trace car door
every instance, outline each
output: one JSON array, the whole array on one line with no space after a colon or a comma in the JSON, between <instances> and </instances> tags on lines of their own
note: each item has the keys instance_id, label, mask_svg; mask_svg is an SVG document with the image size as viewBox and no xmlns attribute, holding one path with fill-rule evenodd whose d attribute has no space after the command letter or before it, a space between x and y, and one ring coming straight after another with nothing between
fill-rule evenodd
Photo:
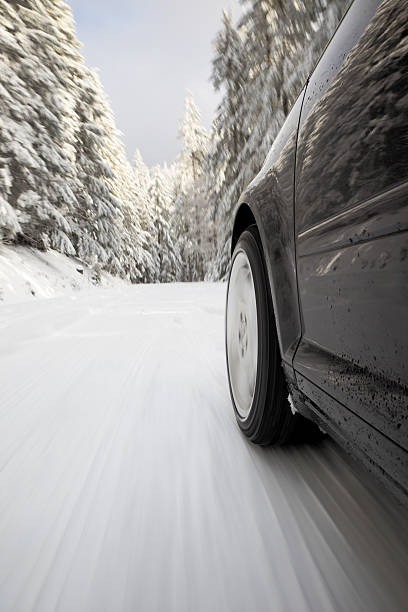
<instances>
[{"instance_id":1,"label":"car door","mask_svg":"<svg viewBox=\"0 0 408 612\"><path fill-rule=\"evenodd\" d=\"M406 449L408 438L408 349L408 21L407 3L397 0L355 0L309 80L302 111L298 141L295 192L295 223L297 274L302 327L302 338L293 362L301 388L312 398L314 384Z\"/></svg>"}]
</instances>

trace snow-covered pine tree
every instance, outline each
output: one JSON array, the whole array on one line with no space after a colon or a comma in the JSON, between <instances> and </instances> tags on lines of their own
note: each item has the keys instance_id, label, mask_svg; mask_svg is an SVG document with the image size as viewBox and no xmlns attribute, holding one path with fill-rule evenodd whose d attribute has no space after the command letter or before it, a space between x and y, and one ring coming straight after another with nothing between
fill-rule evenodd
<instances>
[{"instance_id":1,"label":"snow-covered pine tree","mask_svg":"<svg viewBox=\"0 0 408 612\"><path fill-rule=\"evenodd\" d=\"M175 280L178 266L177 255L175 247L171 225L172 211L171 195L168 172L166 168L163 169L156 165L151 172L151 180L149 188L149 198L154 220L154 239L152 256L154 261L154 266L153 268L156 272L156 277L151 280L158 282L169 282Z\"/></svg>"},{"instance_id":2,"label":"snow-covered pine tree","mask_svg":"<svg viewBox=\"0 0 408 612\"><path fill-rule=\"evenodd\" d=\"M145 163L143 159L142 155L139 149L136 149L133 159L133 166L135 175L135 179L138 187L141 193L147 195L148 190L150 183L151 178L150 175L150 171L148 167Z\"/></svg>"},{"instance_id":3,"label":"snow-covered pine tree","mask_svg":"<svg viewBox=\"0 0 408 612\"><path fill-rule=\"evenodd\" d=\"M222 277L226 272L229 259L232 211L242 190L259 170L270 147L302 85L337 23L346 4L344 0L242 0L244 10L235 35L235 41L241 41L241 45L235 44L236 56L233 65L246 67L238 84L238 95L228 87L228 80L219 67L224 65L226 33L232 26L224 19L224 27L216 41L217 54L213 63L213 83L216 88L224 87L225 95L218 109L214 130L214 145L210 160L210 168L218 183L218 195L215 188L210 189L214 207L214 219L218 230L217 241L217 253L213 268L213 276ZM228 136L232 117L237 118L242 138L237 148L232 148ZM223 171L225 162L220 154L225 149L230 157L227 176ZM229 101L241 100L239 107Z\"/></svg>"},{"instance_id":4,"label":"snow-covered pine tree","mask_svg":"<svg viewBox=\"0 0 408 612\"><path fill-rule=\"evenodd\" d=\"M79 257L91 265L97 262L115 275L120 272L120 228L122 217L120 201L112 194L112 186L109 180L114 178L113 171L104 156L104 150L108 140L107 130L104 124L106 108L100 96L99 84L94 74L84 67L78 79L78 95L76 99L75 110L79 122L76 134L75 149L77 174L79 181L77 195L78 205L76 209L72 228L75 246Z\"/></svg>"},{"instance_id":5,"label":"snow-covered pine tree","mask_svg":"<svg viewBox=\"0 0 408 612\"><path fill-rule=\"evenodd\" d=\"M2 215L2 235L9 240L18 239L39 249L51 247L67 254L74 254L74 248L71 241L68 217L77 203L72 188L75 181L75 174L69 161L65 131L65 111L57 94L66 87L67 71L62 69L67 54L66 50L73 42L69 9L59 11L58 18L53 19L60 3L56 2L49 14L47 2L18 2L12 3L0 0L0 44L2 49L0 71L1 78L0 89L1 112L0 127L0 146L2 185L2 211L7 211L8 220Z\"/></svg>"},{"instance_id":6,"label":"snow-covered pine tree","mask_svg":"<svg viewBox=\"0 0 408 612\"><path fill-rule=\"evenodd\" d=\"M40 249L51 248L70 255L74 254L91 264L97 263L113 273L119 273L133 280L145 280L152 262L148 252L147 235L141 228L141 218L144 208L137 192L138 187L133 170L127 161L109 104L96 74L87 68L80 53L71 11L63 0L0 0L0 240L18 241Z\"/></svg>"},{"instance_id":7,"label":"snow-covered pine tree","mask_svg":"<svg viewBox=\"0 0 408 612\"><path fill-rule=\"evenodd\" d=\"M78 73L77 85L79 92L75 108L76 114L79 119L75 150L78 176L85 189L78 195L79 207L73 230L78 246L78 253L85 261L102 263L105 268L112 273L124 276L133 282L145 282L149 280L153 263L150 253L149 236L142 228L143 196L138 193L138 186L133 169L127 159L120 133L117 129L109 102L97 74L84 66Z\"/></svg>"},{"instance_id":8,"label":"snow-covered pine tree","mask_svg":"<svg viewBox=\"0 0 408 612\"><path fill-rule=\"evenodd\" d=\"M98 120L104 130L103 147L101 154L112 175L106 179L111 192L117 200L121 214L117 217L111 243L119 260L121 273L133 282L145 281L152 264L152 258L148 251L147 238L141 227L140 211L142 204L139 190L134 172L127 158L120 134L116 127L112 111L108 99L96 74L95 77L95 85L103 111Z\"/></svg>"},{"instance_id":9,"label":"snow-covered pine tree","mask_svg":"<svg viewBox=\"0 0 408 612\"><path fill-rule=\"evenodd\" d=\"M195 103L191 92L187 92L185 100L185 113L180 126L180 135L184 141L181 153L174 166L174 193L175 205L174 224L182 266L181 275L181 280L202 280L206 273L210 244L210 225L207 212L208 205L205 188L204 166L207 154L207 147L208 139L206 131L201 125L199 110Z\"/></svg>"},{"instance_id":10,"label":"snow-covered pine tree","mask_svg":"<svg viewBox=\"0 0 408 612\"><path fill-rule=\"evenodd\" d=\"M245 32L245 45L247 56L250 60L250 68L245 88L247 101L245 118L251 130L240 155L246 160L250 160L250 170L252 175L258 171L267 152L306 79L327 41L340 17L341 7L345 8L345 0L278 0L240 0L245 9L238 26L241 31ZM238 166L243 165L238 157ZM335 13L338 19L332 19Z\"/></svg>"},{"instance_id":11,"label":"snow-covered pine tree","mask_svg":"<svg viewBox=\"0 0 408 612\"><path fill-rule=\"evenodd\" d=\"M29 150L22 145L14 144L14 134L17 130L19 122L19 116L22 116L28 97L24 89L24 84L17 74L17 67L21 57L27 55L17 39L24 27L24 25L19 18L15 8L5 0L0 0L0 47L1 51L0 60L0 108L1 112L0 121L0 240L11 241L23 232L19 221L16 204L19 196L24 190L26 181L21 185L15 173L21 165L35 166L31 142L27 143Z\"/></svg>"},{"instance_id":12,"label":"snow-covered pine tree","mask_svg":"<svg viewBox=\"0 0 408 612\"><path fill-rule=\"evenodd\" d=\"M248 63L248 71L244 88L245 106L244 112L245 140L232 166L235 175L226 186L221 198L220 212L225 215L225 219L231 219L233 209L243 189L258 172L273 142L305 80L312 64L313 56L311 43L315 24L319 22L319 2L294 2L294 0L243 0L245 9L238 25L238 30L244 33L245 51ZM219 270L221 274L225 272L225 265L229 258L230 245L228 239L232 228L221 221L220 226L227 229L225 237L221 240L218 254Z\"/></svg>"},{"instance_id":13,"label":"snow-covered pine tree","mask_svg":"<svg viewBox=\"0 0 408 612\"><path fill-rule=\"evenodd\" d=\"M156 247L154 242L155 232L154 220L149 197L149 186L151 181L150 170L144 162L140 151L137 149L134 155L133 164L133 173L135 188L137 195L137 210L139 218L143 243L145 247L144 253L148 256L147 262L142 261L143 281L148 282L157 278L159 271L154 268L155 260L152 255Z\"/></svg>"},{"instance_id":14,"label":"snow-covered pine tree","mask_svg":"<svg viewBox=\"0 0 408 612\"><path fill-rule=\"evenodd\" d=\"M191 239L191 219L189 201L188 197L190 182L190 178L184 165L180 163L180 157L170 166L171 179L171 200L173 204L172 208L171 229L175 239L174 240L177 258L180 264L177 268L177 274L176 279L179 281L186 281L191 280L193 254L194 246Z\"/></svg>"},{"instance_id":15,"label":"snow-covered pine tree","mask_svg":"<svg viewBox=\"0 0 408 612\"><path fill-rule=\"evenodd\" d=\"M215 89L223 94L215 116L210 137L210 145L205 167L207 197L209 204L209 220L213 228L213 251L216 255L210 265L209 274L210 278L220 278L225 272L229 258L229 236L230 232L227 216L231 209L230 203L226 198L226 192L235 179L237 170L236 161L248 137L248 127L245 123L245 111L247 102L244 96L245 87L248 77L248 60L242 34L233 26L231 14L224 11L222 17L223 25L214 42L215 54L213 61L212 82Z\"/></svg>"}]
</instances>

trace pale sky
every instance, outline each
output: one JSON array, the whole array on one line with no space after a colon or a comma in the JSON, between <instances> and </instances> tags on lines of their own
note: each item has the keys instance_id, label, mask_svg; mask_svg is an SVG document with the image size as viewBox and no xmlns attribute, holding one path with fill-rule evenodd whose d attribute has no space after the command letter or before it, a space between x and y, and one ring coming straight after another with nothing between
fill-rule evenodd
<instances>
[{"instance_id":1,"label":"pale sky","mask_svg":"<svg viewBox=\"0 0 408 612\"><path fill-rule=\"evenodd\" d=\"M187 89L191 90L200 109L204 126L209 128L218 99L209 80L211 72L212 43L221 25L222 8L231 9L235 22L242 11L238 0L68 0L75 18L77 35L83 46L82 52L89 67L98 68L102 83L110 99L118 127L122 133L128 156L131 160L135 150L139 148L146 163L150 166L156 163L171 162L179 152L178 127L183 114L184 95Z\"/></svg>"}]
</instances>

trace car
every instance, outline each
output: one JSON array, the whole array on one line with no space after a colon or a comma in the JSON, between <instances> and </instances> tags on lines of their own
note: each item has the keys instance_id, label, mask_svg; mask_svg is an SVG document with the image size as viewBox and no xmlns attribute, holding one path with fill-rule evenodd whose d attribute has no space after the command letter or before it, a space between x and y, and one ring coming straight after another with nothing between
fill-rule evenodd
<instances>
[{"instance_id":1,"label":"car","mask_svg":"<svg viewBox=\"0 0 408 612\"><path fill-rule=\"evenodd\" d=\"M349 7L287 117L258 175L244 191L233 214L232 251L227 291L225 336L228 378L233 407L240 429L251 441L261 445L280 444L316 438L320 430L328 433L384 480L400 498L406 499L408 485L408 8L402 0L355 0Z\"/></svg>"}]
</instances>

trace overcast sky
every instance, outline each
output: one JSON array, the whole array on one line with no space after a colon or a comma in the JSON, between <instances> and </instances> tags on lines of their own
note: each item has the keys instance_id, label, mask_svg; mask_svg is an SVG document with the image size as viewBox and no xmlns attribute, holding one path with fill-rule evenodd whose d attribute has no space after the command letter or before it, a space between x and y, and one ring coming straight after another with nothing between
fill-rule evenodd
<instances>
[{"instance_id":1,"label":"overcast sky","mask_svg":"<svg viewBox=\"0 0 408 612\"><path fill-rule=\"evenodd\" d=\"M84 45L82 51L88 66L98 68L103 85L110 99L118 127L122 132L128 155L131 159L136 148L140 149L145 162L150 166L156 163L171 162L180 150L180 142L177 137L179 121L182 117L185 92L191 90L200 109L203 124L209 128L218 99L209 80L211 72L212 44L215 36L221 25L222 8L232 9L235 21L241 12L238 0L68 0L73 12L76 24L77 36Z\"/></svg>"}]
</instances>

